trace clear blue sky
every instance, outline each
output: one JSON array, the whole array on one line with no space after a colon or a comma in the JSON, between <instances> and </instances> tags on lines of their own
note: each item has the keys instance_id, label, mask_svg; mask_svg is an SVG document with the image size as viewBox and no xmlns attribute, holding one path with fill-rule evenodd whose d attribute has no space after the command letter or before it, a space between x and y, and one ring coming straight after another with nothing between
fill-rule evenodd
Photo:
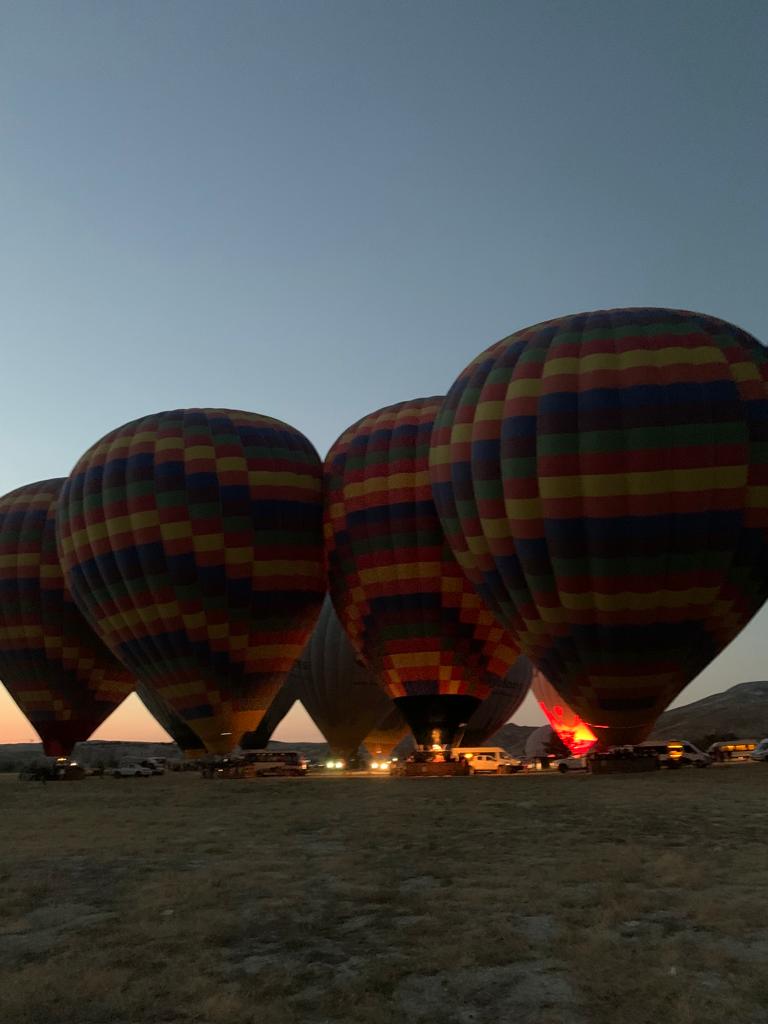
<instances>
[{"instance_id":1,"label":"clear blue sky","mask_svg":"<svg viewBox=\"0 0 768 1024\"><path fill-rule=\"evenodd\" d=\"M188 405L220 405L261 411L288 420L311 437L321 454L349 423L382 404L443 391L476 352L516 328L560 314L598 307L649 304L693 308L725 317L768 341L768 77L765 59L768 7L764 0L466 2L299 0L295 2L86 2L0 4L0 322L3 358L0 493L34 479L65 474L83 449L112 427L148 411ZM756 626L684 696L685 701L745 678L761 677L768 646Z\"/></svg>"}]
</instances>

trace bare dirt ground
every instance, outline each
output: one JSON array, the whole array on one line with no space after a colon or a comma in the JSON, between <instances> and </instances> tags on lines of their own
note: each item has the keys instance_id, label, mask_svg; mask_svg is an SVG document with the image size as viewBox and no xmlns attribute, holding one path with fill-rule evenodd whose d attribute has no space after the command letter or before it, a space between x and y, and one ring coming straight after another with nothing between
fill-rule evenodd
<instances>
[{"instance_id":1,"label":"bare dirt ground","mask_svg":"<svg viewBox=\"0 0 768 1024\"><path fill-rule=\"evenodd\" d=\"M619 777L568 776L447 779L340 779L205 781L194 775L45 785L0 778L0 1020L5 1024L391 1024L634 1024L730 1021L758 1024L768 1021L768 767L748 765Z\"/></svg>"}]
</instances>

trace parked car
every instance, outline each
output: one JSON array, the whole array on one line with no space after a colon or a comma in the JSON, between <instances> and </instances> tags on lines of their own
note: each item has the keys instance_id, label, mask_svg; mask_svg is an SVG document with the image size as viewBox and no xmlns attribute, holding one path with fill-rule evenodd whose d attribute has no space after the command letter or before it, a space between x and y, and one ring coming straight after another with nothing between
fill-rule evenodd
<instances>
[{"instance_id":1,"label":"parked car","mask_svg":"<svg viewBox=\"0 0 768 1024\"><path fill-rule=\"evenodd\" d=\"M140 762L141 765L149 769L152 775L162 775L165 771L165 766L162 760L155 758L147 758Z\"/></svg>"},{"instance_id":2,"label":"parked car","mask_svg":"<svg viewBox=\"0 0 768 1024\"><path fill-rule=\"evenodd\" d=\"M502 774L514 773L522 770L523 765L521 760L512 756L505 749L498 747L460 747L451 749L452 758L468 760L471 774L481 774L485 773Z\"/></svg>"},{"instance_id":3,"label":"parked car","mask_svg":"<svg viewBox=\"0 0 768 1024\"><path fill-rule=\"evenodd\" d=\"M750 759L756 762L768 763L768 737L763 739L762 739L752 752L750 756Z\"/></svg>"},{"instance_id":4,"label":"parked car","mask_svg":"<svg viewBox=\"0 0 768 1024\"><path fill-rule=\"evenodd\" d=\"M139 763L126 763L120 765L113 770L113 777L117 778L126 777L150 777L153 773L151 769Z\"/></svg>"}]
</instances>

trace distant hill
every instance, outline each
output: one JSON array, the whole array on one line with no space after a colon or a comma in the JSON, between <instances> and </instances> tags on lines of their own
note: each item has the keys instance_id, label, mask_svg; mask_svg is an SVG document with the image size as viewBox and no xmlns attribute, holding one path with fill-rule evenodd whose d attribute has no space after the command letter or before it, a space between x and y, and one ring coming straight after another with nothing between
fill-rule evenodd
<instances>
[{"instance_id":1,"label":"distant hill","mask_svg":"<svg viewBox=\"0 0 768 1024\"><path fill-rule=\"evenodd\" d=\"M521 757L524 755L526 742L531 733L536 730L539 726L524 726L508 723L487 740L485 746L498 746L503 748L513 755Z\"/></svg>"},{"instance_id":2,"label":"distant hill","mask_svg":"<svg viewBox=\"0 0 768 1024\"><path fill-rule=\"evenodd\" d=\"M694 742L705 737L732 734L740 738L760 738L768 736L768 681L752 681L738 684L729 689L684 706L665 712L660 718L652 734L652 739L688 739Z\"/></svg>"},{"instance_id":3,"label":"distant hill","mask_svg":"<svg viewBox=\"0 0 768 1024\"><path fill-rule=\"evenodd\" d=\"M177 744L131 741L89 741L76 744L73 754L73 760L85 765L111 767L124 760L141 760L151 757L158 757L174 759L182 756ZM0 772L17 770L23 765L39 760L44 756L41 743L0 744Z\"/></svg>"}]
</instances>

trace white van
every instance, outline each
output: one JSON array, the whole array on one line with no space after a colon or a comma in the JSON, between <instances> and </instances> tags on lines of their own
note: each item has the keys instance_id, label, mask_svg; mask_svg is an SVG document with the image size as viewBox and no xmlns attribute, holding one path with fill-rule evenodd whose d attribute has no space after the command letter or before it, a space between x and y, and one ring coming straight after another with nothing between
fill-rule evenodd
<instances>
[{"instance_id":1,"label":"white van","mask_svg":"<svg viewBox=\"0 0 768 1024\"><path fill-rule=\"evenodd\" d=\"M687 765L692 765L703 768L711 765L713 758L708 754L702 751L689 741L647 741L637 745L635 749L646 750L651 750L657 754L660 766L671 768Z\"/></svg>"},{"instance_id":2,"label":"white van","mask_svg":"<svg viewBox=\"0 0 768 1024\"><path fill-rule=\"evenodd\" d=\"M451 753L454 758L463 759L469 762L471 774L487 773L500 774L508 774L522 770L523 765L520 759L512 757L505 749L497 747L458 747L452 749Z\"/></svg>"}]
</instances>

